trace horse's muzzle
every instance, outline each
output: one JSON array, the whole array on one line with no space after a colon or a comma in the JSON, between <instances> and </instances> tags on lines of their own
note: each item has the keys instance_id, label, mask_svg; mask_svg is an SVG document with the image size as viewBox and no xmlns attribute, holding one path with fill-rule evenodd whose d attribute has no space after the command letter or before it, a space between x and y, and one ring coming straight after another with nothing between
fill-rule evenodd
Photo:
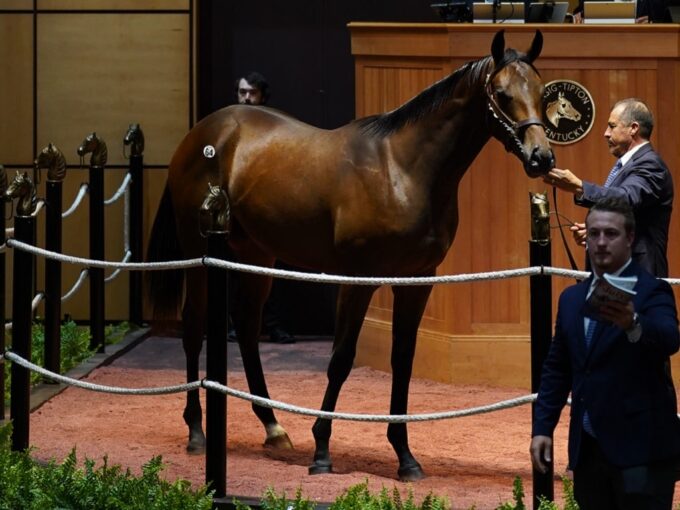
<instances>
[{"instance_id":1,"label":"horse's muzzle","mask_svg":"<svg viewBox=\"0 0 680 510\"><path fill-rule=\"evenodd\" d=\"M551 148L544 148L535 146L532 151L529 158L525 159L524 166L525 171L529 177L535 178L548 173L555 165L555 159L554 154Z\"/></svg>"}]
</instances>

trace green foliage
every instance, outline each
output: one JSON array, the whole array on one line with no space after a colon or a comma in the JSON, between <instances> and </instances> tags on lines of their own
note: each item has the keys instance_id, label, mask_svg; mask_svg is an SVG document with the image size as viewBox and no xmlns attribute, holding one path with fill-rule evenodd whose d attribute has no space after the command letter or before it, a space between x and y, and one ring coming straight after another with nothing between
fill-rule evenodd
<instances>
[{"instance_id":1,"label":"green foliage","mask_svg":"<svg viewBox=\"0 0 680 510\"><path fill-rule=\"evenodd\" d=\"M383 487L378 495L371 494L368 488L368 480L363 483L353 486L349 488L331 505L329 510L352 510L356 509L369 510L446 510L451 507L446 499L435 496L430 492L419 505L415 502L413 494L409 489L406 499L402 499L400 492L396 487L390 492L387 488Z\"/></svg>"},{"instance_id":2,"label":"green foliage","mask_svg":"<svg viewBox=\"0 0 680 510\"><path fill-rule=\"evenodd\" d=\"M526 510L526 507L523 501L525 495L521 478L518 476L514 479L513 486L513 497L514 503L507 502L499 506L496 510Z\"/></svg>"},{"instance_id":3,"label":"green foliage","mask_svg":"<svg viewBox=\"0 0 680 510\"><path fill-rule=\"evenodd\" d=\"M133 476L129 470L123 471L119 465L110 466L105 456L101 466L96 467L94 460L85 459L83 468L79 468L74 449L61 464L52 461L44 467L33 461L28 453L10 451L10 425L0 428L0 510L48 510L210 510L212 506L212 494L207 492L205 486L193 492L188 481L180 480L171 483L160 478L159 474L163 467L161 457L155 457L143 466L141 476Z\"/></svg>"},{"instance_id":4,"label":"green foliage","mask_svg":"<svg viewBox=\"0 0 680 510\"><path fill-rule=\"evenodd\" d=\"M88 327L78 325L70 319L61 325L61 351L60 373L64 374L94 354L89 346L91 335ZM41 322L35 322L32 326L32 339L31 352L32 362L40 366L44 366L44 349L45 343L44 328ZM110 324L105 327L105 341L107 345L115 344L121 340L130 328L128 322L122 322L118 324ZM8 402L10 391L10 362L4 362L5 374L5 385L4 398ZM31 372L31 384L37 384L43 379L39 374ZM6 344L11 347L11 329L6 332Z\"/></svg>"}]
</instances>

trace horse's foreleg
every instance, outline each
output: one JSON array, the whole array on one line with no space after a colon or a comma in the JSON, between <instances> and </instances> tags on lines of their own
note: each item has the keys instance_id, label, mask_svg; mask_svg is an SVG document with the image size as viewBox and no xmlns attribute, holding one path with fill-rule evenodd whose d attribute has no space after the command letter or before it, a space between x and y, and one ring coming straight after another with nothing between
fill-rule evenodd
<instances>
[{"instance_id":1,"label":"horse's foreleg","mask_svg":"<svg viewBox=\"0 0 680 510\"><path fill-rule=\"evenodd\" d=\"M204 267L187 270L187 286L185 302L182 313L183 343L186 359L187 382L199 381L199 358L202 346L206 320L206 276ZM186 406L183 415L185 421L189 429L189 441L187 447L188 452L194 454L202 454L205 450L205 437L202 427L202 411L199 396L199 389L187 392Z\"/></svg>"},{"instance_id":2,"label":"horse's foreleg","mask_svg":"<svg viewBox=\"0 0 680 510\"><path fill-rule=\"evenodd\" d=\"M232 315L250 393L265 398L269 398L266 382L261 362L258 343L261 326L262 307L271 287L271 278L253 275L240 274L236 293L237 297ZM277 448L292 449L293 445L285 429L278 423L272 409L253 404L252 408L255 414L264 426L266 434L265 446Z\"/></svg>"},{"instance_id":3,"label":"horse's foreleg","mask_svg":"<svg viewBox=\"0 0 680 510\"><path fill-rule=\"evenodd\" d=\"M417 331L431 290L431 286L420 287L393 287L394 301L391 363L392 371L392 389L390 409L390 414L407 414L408 406L408 395L416 344ZM401 481L415 481L424 477L423 470L411 453L409 448L407 427L405 423L393 423L388 425L387 436L397 455L399 463L398 476Z\"/></svg>"},{"instance_id":4,"label":"horse's foreleg","mask_svg":"<svg viewBox=\"0 0 680 510\"><path fill-rule=\"evenodd\" d=\"M338 296L335 339L332 353L327 372L328 384L321 407L322 411L334 411L341 388L349 375L355 356L357 339L372 295L375 287L341 286ZM313 464L309 468L309 474L332 473L332 463L329 450L329 443L332 430L332 420L318 418L315 422L312 429L315 440L315 451Z\"/></svg>"}]
</instances>

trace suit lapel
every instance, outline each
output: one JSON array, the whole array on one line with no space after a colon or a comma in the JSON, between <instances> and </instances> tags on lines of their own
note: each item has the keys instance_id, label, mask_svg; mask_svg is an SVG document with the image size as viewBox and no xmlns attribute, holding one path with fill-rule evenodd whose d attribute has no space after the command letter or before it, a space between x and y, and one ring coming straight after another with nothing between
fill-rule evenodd
<instances>
[{"instance_id":1,"label":"suit lapel","mask_svg":"<svg viewBox=\"0 0 680 510\"><path fill-rule=\"evenodd\" d=\"M635 152L625 165L622 167L620 172L616 176L611 183L609 187L615 186L621 183L631 172L637 160L648 152L652 150L651 143L647 143Z\"/></svg>"}]
</instances>

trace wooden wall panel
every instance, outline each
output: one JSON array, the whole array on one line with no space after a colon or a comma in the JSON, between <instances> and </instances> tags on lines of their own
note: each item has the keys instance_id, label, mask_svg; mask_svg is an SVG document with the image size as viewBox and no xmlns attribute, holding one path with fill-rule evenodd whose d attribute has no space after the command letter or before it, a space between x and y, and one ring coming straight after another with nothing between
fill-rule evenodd
<instances>
[{"instance_id":1,"label":"wooden wall panel","mask_svg":"<svg viewBox=\"0 0 680 510\"><path fill-rule=\"evenodd\" d=\"M42 10L113 10L117 11L122 10L184 10L189 9L191 0L37 0L37 9Z\"/></svg>"},{"instance_id":2,"label":"wooden wall panel","mask_svg":"<svg viewBox=\"0 0 680 510\"><path fill-rule=\"evenodd\" d=\"M144 162L147 167L145 174L144 232L146 241L164 187L168 164L177 145L192 124L193 62L194 6L192 0L36 0L11 0L0 6L0 58L8 68L0 85L0 109L4 113L0 126L0 161L12 176L15 170L30 171L37 152L51 141L63 151L69 165L64 183L63 204L65 209L70 206L82 182L87 181L89 154L80 168L76 149L86 135L95 130L108 145L108 161L105 176L105 197L109 198L119 187L127 171L128 162L124 153L122 140L130 122L140 122L146 138ZM64 222L64 253L87 257L89 222L87 196L79 209ZM106 259L122 260L124 250L123 199L105 208ZM106 321L128 318L128 274L124 272L106 286ZM80 320L89 319L89 298L87 282L72 299L63 303L62 311ZM63 264L62 293L68 291L79 276L81 266ZM42 213L38 218L38 244L44 244L44 217ZM38 259L37 289L43 288L43 260ZM44 183L39 183L37 196L44 196ZM11 8L26 10L19 13L5 11ZM11 312L11 299L7 300L7 312ZM7 266L11 270L11 249Z\"/></svg>"},{"instance_id":3,"label":"wooden wall panel","mask_svg":"<svg viewBox=\"0 0 680 510\"><path fill-rule=\"evenodd\" d=\"M610 107L619 99L635 96L645 99L655 114L657 126L651 141L667 162L679 186L680 149L675 128L680 102L676 92L680 84L680 25L639 27L543 25L544 51L536 64L545 82L557 79L577 80L591 92L596 108L594 127L582 141L566 146L554 145L558 167L572 169L579 177L602 183L614 162L603 137ZM502 384L529 387L529 279L525 277L509 280L435 286L419 330L414 375L450 382ZM482 151L460 183L459 195L460 226L450 252L438 269L438 274L456 274L528 267L530 230L529 193L549 191L540 179L529 180L515 157L506 153L499 142L492 140ZM357 77L357 117L396 107L382 96L389 87L367 77L370 68L390 68L393 79L406 61L410 71L422 74L413 83L424 83L426 65L435 58L442 73L449 73L463 63L487 55L496 27L489 25L350 24ZM380 289L372 302L359 341L357 363L389 370L391 299L389 289ZM680 231L678 215L674 214L670 232L669 256L671 276L680 277ZM527 25L505 26L507 46L525 49L533 36L535 27ZM558 211L570 220L582 222L587 211L574 205L572 195L558 191ZM552 231L553 267L570 267L557 230ZM583 49L577 60L565 54L563 49L577 36ZM555 277L553 281L554 306L560 291L574 282L570 279ZM567 231L568 242L581 268L584 261L583 249L574 245ZM602 51L597 42L615 39L619 42ZM676 379L680 380L679 368L675 367ZM677 355L672 364L680 365ZM393 93L394 100L403 97Z\"/></svg>"},{"instance_id":4,"label":"wooden wall panel","mask_svg":"<svg viewBox=\"0 0 680 510\"><path fill-rule=\"evenodd\" d=\"M33 98L32 94L33 84L33 28L31 15L13 13L11 14L0 14L0 43L0 62L3 62L3 75L0 81L0 109L3 119L0 123L0 162L5 164L31 161L34 156L32 139L33 127Z\"/></svg>"},{"instance_id":5,"label":"wooden wall panel","mask_svg":"<svg viewBox=\"0 0 680 510\"><path fill-rule=\"evenodd\" d=\"M38 145L42 147L50 141L58 145L72 162L77 147L88 133L95 131L108 143L110 164L126 164L122 149L122 139L130 123L137 122L142 125L147 142L144 156L146 164L167 164L175 148L188 129L189 109L189 62L176 56L189 53L189 26L187 17L169 14L40 14L38 18Z\"/></svg>"}]
</instances>

